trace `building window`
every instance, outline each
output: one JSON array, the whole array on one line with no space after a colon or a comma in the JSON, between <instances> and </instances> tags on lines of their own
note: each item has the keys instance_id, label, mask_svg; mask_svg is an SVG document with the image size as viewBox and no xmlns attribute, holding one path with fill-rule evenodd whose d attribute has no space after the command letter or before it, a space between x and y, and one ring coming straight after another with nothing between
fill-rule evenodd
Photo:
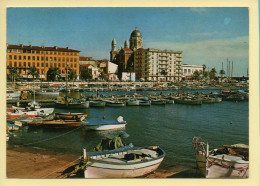
<instances>
[{"instance_id":1,"label":"building window","mask_svg":"<svg viewBox=\"0 0 260 186\"><path fill-rule=\"evenodd\" d=\"M28 67L32 66L31 65L30 61L28 64Z\"/></svg>"},{"instance_id":2,"label":"building window","mask_svg":"<svg viewBox=\"0 0 260 186\"><path fill-rule=\"evenodd\" d=\"M32 60L35 60L35 56L32 56Z\"/></svg>"},{"instance_id":3,"label":"building window","mask_svg":"<svg viewBox=\"0 0 260 186\"><path fill-rule=\"evenodd\" d=\"M65 61L65 58L63 56L62 61Z\"/></svg>"},{"instance_id":4,"label":"building window","mask_svg":"<svg viewBox=\"0 0 260 186\"><path fill-rule=\"evenodd\" d=\"M77 68L77 66L78 65L74 64L74 68Z\"/></svg>"},{"instance_id":5,"label":"building window","mask_svg":"<svg viewBox=\"0 0 260 186\"><path fill-rule=\"evenodd\" d=\"M9 66L12 67L12 62L9 62Z\"/></svg>"},{"instance_id":6,"label":"building window","mask_svg":"<svg viewBox=\"0 0 260 186\"><path fill-rule=\"evenodd\" d=\"M49 53L52 54L52 52Z\"/></svg>"},{"instance_id":7,"label":"building window","mask_svg":"<svg viewBox=\"0 0 260 186\"><path fill-rule=\"evenodd\" d=\"M48 63L46 63L45 66L48 67Z\"/></svg>"},{"instance_id":8,"label":"building window","mask_svg":"<svg viewBox=\"0 0 260 186\"><path fill-rule=\"evenodd\" d=\"M70 62L74 61L72 60L74 59L70 58Z\"/></svg>"},{"instance_id":9,"label":"building window","mask_svg":"<svg viewBox=\"0 0 260 186\"><path fill-rule=\"evenodd\" d=\"M62 65L59 63L58 66L59 67Z\"/></svg>"},{"instance_id":10,"label":"building window","mask_svg":"<svg viewBox=\"0 0 260 186\"><path fill-rule=\"evenodd\" d=\"M58 57L58 61L60 61L60 59L62 58Z\"/></svg>"},{"instance_id":11,"label":"building window","mask_svg":"<svg viewBox=\"0 0 260 186\"><path fill-rule=\"evenodd\" d=\"M38 62L40 59L38 55L37 58Z\"/></svg>"},{"instance_id":12,"label":"building window","mask_svg":"<svg viewBox=\"0 0 260 186\"><path fill-rule=\"evenodd\" d=\"M38 62L37 65L38 68L40 66Z\"/></svg>"},{"instance_id":13,"label":"building window","mask_svg":"<svg viewBox=\"0 0 260 186\"><path fill-rule=\"evenodd\" d=\"M25 63L24 61L23 66L26 67L26 62Z\"/></svg>"},{"instance_id":14,"label":"building window","mask_svg":"<svg viewBox=\"0 0 260 186\"><path fill-rule=\"evenodd\" d=\"M46 57L46 61L48 61L48 57Z\"/></svg>"},{"instance_id":15,"label":"building window","mask_svg":"<svg viewBox=\"0 0 260 186\"><path fill-rule=\"evenodd\" d=\"M22 65L21 61L20 63L19 61L19 67L23 66Z\"/></svg>"},{"instance_id":16,"label":"building window","mask_svg":"<svg viewBox=\"0 0 260 186\"><path fill-rule=\"evenodd\" d=\"M77 60L77 58L74 58L74 62L78 61Z\"/></svg>"},{"instance_id":17,"label":"building window","mask_svg":"<svg viewBox=\"0 0 260 186\"><path fill-rule=\"evenodd\" d=\"M65 67L65 64L63 62L62 67Z\"/></svg>"},{"instance_id":18,"label":"building window","mask_svg":"<svg viewBox=\"0 0 260 186\"><path fill-rule=\"evenodd\" d=\"M23 56L23 60L26 60L26 56Z\"/></svg>"},{"instance_id":19,"label":"building window","mask_svg":"<svg viewBox=\"0 0 260 186\"><path fill-rule=\"evenodd\" d=\"M54 57L54 61L56 61L56 57Z\"/></svg>"},{"instance_id":20,"label":"building window","mask_svg":"<svg viewBox=\"0 0 260 186\"><path fill-rule=\"evenodd\" d=\"M19 56L19 60L21 60L21 56Z\"/></svg>"},{"instance_id":21,"label":"building window","mask_svg":"<svg viewBox=\"0 0 260 186\"><path fill-rule=\"evenodd\" d=\"M17 56L15 54L14 57L15 61L17 58Z\"/></svg>"},{"instance_id":22,"label":"building window","mask_svg":"<svg viewBox=\"0 0 260 186\"><path fill-rule=\"evenodd\" d=\"M28 58L29 61L31 59L29 55Z\"/></svg>"},{"instance_id":23,"label":"building window","mask_svg":"<svg viewBox=\"0 0 260 186\"><path fill-rule=\"evenodd\" d=\"M9 55L9 60L13 59L12 58L12 55Z\"/></svg>"}]
</instances>

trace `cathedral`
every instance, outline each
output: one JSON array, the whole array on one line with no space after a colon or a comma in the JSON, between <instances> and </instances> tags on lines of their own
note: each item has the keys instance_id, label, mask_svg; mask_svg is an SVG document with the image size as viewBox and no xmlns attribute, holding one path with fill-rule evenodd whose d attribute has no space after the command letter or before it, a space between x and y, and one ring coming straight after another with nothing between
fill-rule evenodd
<instances>
[{"instance_id":1,"label":"cathedral","mask_svg":"<svg viewBox=\"0 0 260 186\"><path fill-rule=\"evenodd\" d=\"M127 39L124 44L124 48L117 49L117 46L115 38L112 41L112 45L110 55L110 61L118 65L118 77L121 79L122 72L134 72L134 52L138 49L143 47L143 40L141 32L136 27L134 31L131 33L129 41ZM130 41L130 46L129 48L129 43Z\"/></svg>"},{"instance_id":2,"label":"cathedral","mask_svg":"<svg viewBox=\"0 0 260 186\"><path fill-rule=\"evenodd\" d=\"M122 80L122 72L135 72L135 76L137 80L160 81L167 81L176 82L181 80L182 74L182 51L168 50L162 50L149 48L145 49L143 47L143 38L141 33L136 27L134 31L131 32L129 43L127 39L124 43L124 48L117 49L117 46L115 38L112 41L112 46L110 54L110 61L118 65L118 78Z\"/></svg>"}]
</instances>

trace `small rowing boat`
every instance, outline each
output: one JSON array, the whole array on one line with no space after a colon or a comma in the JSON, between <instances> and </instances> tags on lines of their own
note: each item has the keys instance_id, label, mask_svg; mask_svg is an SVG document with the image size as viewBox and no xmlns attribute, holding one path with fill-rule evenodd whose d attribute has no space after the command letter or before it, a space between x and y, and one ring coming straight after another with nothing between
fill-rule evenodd
<instances>
[{"instance_id":1,"label":"small rowing boat","mask_svg":"<svg viewBox=\"0 0 260 186\"><path fill-rule=\"evenodd\" d=\"M87 113L72 113L68 112L70 113L55 113L55 116L59 118L59 119L68 120L77 120L83 117L85 118L87 117Z\"/></svg>"}]
</instances>

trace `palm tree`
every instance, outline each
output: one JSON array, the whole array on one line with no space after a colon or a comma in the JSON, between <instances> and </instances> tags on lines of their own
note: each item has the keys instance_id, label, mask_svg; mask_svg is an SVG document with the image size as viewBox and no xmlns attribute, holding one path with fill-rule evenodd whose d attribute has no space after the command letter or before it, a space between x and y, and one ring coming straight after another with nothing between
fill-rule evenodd
<instances>
[{"instance_id":1,"label":"palm tree","mask_svg":"<svg viewBox=\"0 0 260 186\"><path fill-rule=\"evenodd\" d=\"M216 75L217 72L215 68L212 68L210 72L209 71L210 79L215 79Z\"/></svg>"},{"instance_id":2,"label":"palm tree","mask_svg":"<svg viewBox=\"0 0 260 186\"><path fill-rule=\"evenodd\" d=\"M32 67L33 68L30 68L28 73L30 76L31 74L33 78L33 82L35 78L39 78L39 74L36 68L37 67Z\"/></svg>"},{"instance_id":3,"label":"palm tree","mask_svg":"<svg viewBox=\"0 0 260 186\"><path fill-rule=\"evenodd\" d=\"M222 68L222 71L221 69L219 73L221 76L221 82L223 82L223 77L225 74L225 72Z\"/></svg>"},{"instance_id":4,"label":"palm tree","mask_svg":"<svg viewBox=\"0 0 260 186\"><path fill-rule=\"evenodd\" d=\"M18 69L10 66L8 66L7 69L9 69L9 76L12 82L14 82L18 75L17 70Z\"/></svg>"},{"instance_id":5,"label":"palm tree","mask_svg":"<svg viewBox=\"0 0 260 186\"><path fill-rule=\"evenodd\" d=\"M55 68L50 67L52 68L49 68L48 72L47 70L47 80L50 81L55 81L56 80L56 76L59 75L59 68L55 67Z\"/></svg>"}]
</instances>

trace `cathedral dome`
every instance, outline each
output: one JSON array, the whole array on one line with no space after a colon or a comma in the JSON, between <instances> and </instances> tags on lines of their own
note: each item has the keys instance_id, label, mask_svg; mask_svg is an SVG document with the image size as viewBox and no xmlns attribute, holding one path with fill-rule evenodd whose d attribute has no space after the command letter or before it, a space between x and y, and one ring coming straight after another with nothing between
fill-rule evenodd
<instances>
[{"instance_id":1,"label":"cathedral dome","mask_svg":"<svg viewBox=\"0 0 260 186\"><path fill-rule=\"evenodd\" d=\"M137 28L137 26L134 31L131 33L131 37L142 37L141 33Z\"/></svg>"}]
</instances>

